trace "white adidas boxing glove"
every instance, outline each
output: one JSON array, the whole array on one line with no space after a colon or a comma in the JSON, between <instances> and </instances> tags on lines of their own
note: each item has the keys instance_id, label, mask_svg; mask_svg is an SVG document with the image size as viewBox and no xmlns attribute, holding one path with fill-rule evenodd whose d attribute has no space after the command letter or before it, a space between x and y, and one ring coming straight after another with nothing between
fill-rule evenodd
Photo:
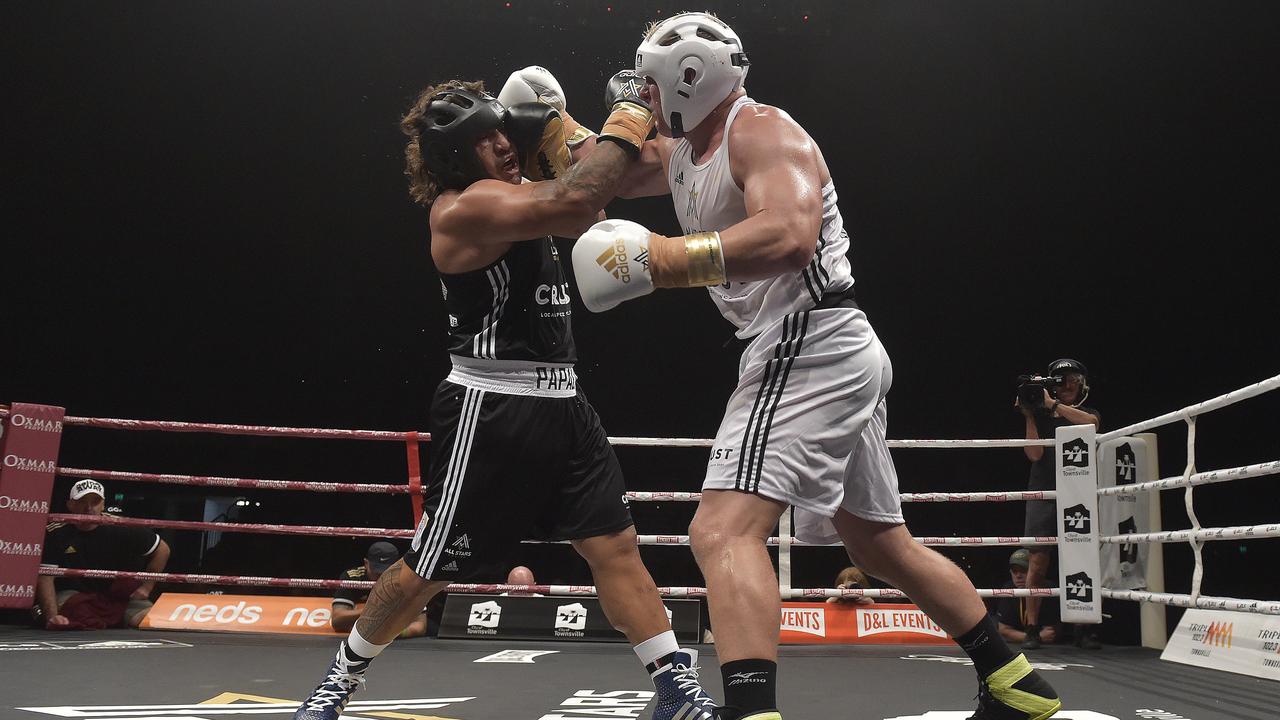
<instances>
[{"instance_id":1,"label":"white adidas boxing glove","mask_svg":"<svg viewBox=\"0 0 1280 720\"><path fill-rule=\"evenodd\" d=\"M562 113L566 112L566 102L564 93L558 81L548 70L539 66L529 66L512 73L497 96L498 100L506 107L525 102L541 102L555 108Z\"/></svg>"},{"instance_id":2,"label":"white adidas boxing glove","mask_svg":"<svg viewBox=\"0 0 1280 720\"><path fill-rule=\"evenodd\" d=\"M598 222L580 236L572 251L572 260L580 295L587 308L593 312L604 312L625 301L650 294L655 288L649 269L649 255L650 231L635 222L611 219Z\"/></svg>"}]
</instances>

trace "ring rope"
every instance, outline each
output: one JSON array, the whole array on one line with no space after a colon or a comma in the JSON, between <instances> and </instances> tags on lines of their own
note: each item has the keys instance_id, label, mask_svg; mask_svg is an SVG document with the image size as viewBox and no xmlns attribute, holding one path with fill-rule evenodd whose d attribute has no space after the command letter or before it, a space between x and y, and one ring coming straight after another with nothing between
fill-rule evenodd
<instances>
[{"instance_id":1,"label":"ring rope","mask_svg":"<svg viewBox=\"0 0 1280 720\"><path fill-rule=\"evenodd\" d=\"M262 534L312 536L411 538L415 534L415 529L403 529L339 526L297 525L170 520L123 517L111 515L84 515L64 513L49 513L48 518L53 522L104 524L171 529L234 532ZM1034 537L996 536L976 537L958 536L954 537L919 537L914 539L926 545L957 546L984 546L1029 544L1042 545L1058 544L1055 536ZM637 545L690 545L689 535L637 535ZM838 543L828 545L805 543L791 538L793 545L837 547ZM568 540L552 542L525 540L525 544L570 544ZM770 546L779 544L779 538L771 537L766 540Z\"/></svg>"},{"instance_id":2,"label":"ring rope","mask_svg":"<svg viewBox=\"0 0 1280 720\"><path fill-rule=\"evenodd\" d=\"M1124 534L1099 537L1099 542L1111 544L1187 542L1201 544L1205 541L1224 540L1246 538L1269 538L1280 537L1280 523L1272 523L1252 526L1236 526L1212 528L1198 528L1146 533Z\"/></svg>"},{"instance_id":3,"label":"ring rope","mask_svg":"<svg viewBox=\"0 0 1280 720\"><path fill-rule=\"evenodd\" d=\"M370 589L374 582L325 579L281 578L248 576L85 570L40 565L39 575L109 579L122 578L161 582L246 586L324 589ZM1280 602L1205 596L1198 597L1193 604L1190 595L1102 589L1103 596L1112 599L1148 602L1173 606L1231 610L1280 616ZM450 584L445 591L467 593L534 592L550 595L592 596L597 594L595 586L559 585ZM796 588L791 591L792 598L845 597L899 598L906 596L899 591L890 589L844 589L830 588L804 589ZM977 589L979 597L1060 597L1059 588L1011 589ZM660 594L667 597L705 597L705 587L658 587Z\"/></svg>"},{"instance_id":4,"label":"ring rope","mask_svg":"<svg viewBox=\"0 0 1280 720\"><path fill-rule=\"evenodd\" d=\"M1189 416L1197 416L1238 402L1280 388L1280 374L1270 378L1200 403L1106 433L1096 436L1096 442L1100 443L1138 433L1184 420Z\"/></svg>"},{"instance_id":5,"label":"ring rope","mask_svg":"<svg viewBox=\"0 0 1280 720\"><path fill-rule=\"evenodd\" d=\"M1203 559L1203 551L1204 540L1195 536L1202 528L1194 507L1194 486L1189 483L1189 478L1195 474L1195 443L1197 423L1197 416L1184 411L1184 419L1187 425L1187 458L1184 475L1187 484L1184 490L1184 505L1191 524L1188 540L1194 554L1194 566L1190 591L1191 603L1195 603L1200 594L1204 572Z\"/></svg>"},{"instance_id":6,"label":"ring rope","mask_svg":"<svg viewBox=\"0 0 1280 720\"><path fill-rule=\"evenodd\" d=\"M1226 610L1272 615L1280 615L1280 601L1265 601L1200 595L1193 599L1191 595L1185 594L1158 593L1132 590L1114 590L1103 588L1103 598L1153 603L1178 607Z\"/></svg>"},{"instance_id":7,"label":"ring rope","mask_svg":"<svg viewBox=\"0 0 1280 720\"><path fill-rule=\"evenodd\" d=\"M403 442L413 439L413 432L288 427L175 421L122 419L67 416L62 419L64 426L82 426L106 429L192 433L205 433L256 436L275 436L320 439L335 439L397 441ZM430 433L418 433L418 440L429 441Z\"/></svg>"},{"instance_id":8,"label":"ring rope","mask_svg":"<svg viewBox=\"0 0 1280 720\"><path fill-rule=\"evenodd\" d=\"M125 579L186 584L201 584L322 589L371 589L376 582L324 579L166 573L76 569L41 565L39 575L58 577L78 577L92 579ZM443 589L447 592L486 594L508 592L528 592L549 595L598 596L596 585L522 585L487 583L454 583ZM794 588L790 592L791 598L852 598L863 597L897 599L906 598L905 594L895 589ZM980 597L1057 597L1061 592L1056 588L1015 589L1001 588L997 589L977 589ZM657 588L661 595L669 597L705 597L707 591L701 587L674 586Z\"/></svg>"},{"instance_id":9,"label":"ring rope","mask_svg":"<svg viewBox=\"0 0 1280 720\"><path fill-rule=\"evenodd\" d=\"M338 483L257 479L211 476L198 476L174 474L161 474L59 467L56 471L60 476L104 480L117 480L193 486L323 492L340 492L382 494L401 494L410 492L410 485L367 483Z\"/></svg>"},{"instance_id":10,"label":"ring rope","mask_svg":"<svg viewBox=\"0 0 1280 720\"><path fill-rule=\"evenodd\" d=\"M1098 496L1132 495L1147 491L1163 490L1189 486L1197 486L1231 481L1241 479L1280 474L1280 460L1211 471L1193 473L1189 478L1184 474L1178 476L1140 483L1103 488L1099 488Z\"/></svg>"},{"instance_id":11,"label":"ring rope","mask_svg":"<svg viewBox=\"0 0 1280 720\"><path fill-rule=\"evenodd\" d=\"M146 420L65 416L61 422L66 426L78 426L120 430L226 434L233 435L291 437L298 438L397 441L403 442L416 440L428 443L431 439L430 433L409 431L389 431L275 426L158 420ZM889 448L1019 447L1037 446L1052 447L1054 440L1000 439L905 439L887 441ZM628 437L609 436L608 440L612 445L626 447L712 447L715 439L697 438ZM0 418L9 415L9 409L0 409Z\"/></svg>"},{"instance_id":12,"label":"ring rope","mask_svg":"<svg viewBox=\"0 0 1280 720\"><path fill-rule=\"evenodd\" d=\"M240 478L231 477L149 473L60 467L55 470L60 476L101 480L131 481L190 486L221 487L298 491L386 494L402 494L411 492L410 485L371 483L340 483ZM1056 499L1056 491L977 491L973 492L945 492L901 493L902 502L1000 502ZM703 495L699 492L643 491L626 492L628 500L640 502L699 502ZM1276 463L1276 472L1280 473L1280 463Z\"/></svg>"}]
</instances>

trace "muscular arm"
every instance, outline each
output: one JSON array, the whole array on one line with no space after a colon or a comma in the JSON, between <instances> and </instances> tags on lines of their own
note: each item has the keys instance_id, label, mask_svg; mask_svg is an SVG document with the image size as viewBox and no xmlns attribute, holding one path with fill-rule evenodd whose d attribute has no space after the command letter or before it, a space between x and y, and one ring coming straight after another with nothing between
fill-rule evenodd
<instances>
[{"instance_id":1,"label":"muscular arm","mask_svg":"<svg viewBox=\"0 0 1280 720\"><path fill-rule=\"evenodd\" d=\"M811 138L791 119L773 108L750 112L742 111L731 129L728 141L732 174L743 190L748 218L720 232L727 278L737 281L762 279L803 269L813 257L822 221L822 185L818 151Z\"/></svg>"},{"instance_id":2,"label":"muscular arm","mask_svg":"<svg viewBox=\"0 0 1280 720\"><path fill-rule=\"evenodd\" d=\"M676 141L660 134L645 142L639 157L627 169L617 191L617 196L627 199L666 195L670 195L670 187L667 181L665 169ZM594 139L587 142L595 143Z\"/></svg>"},{"instance_id":3,"label":"muscular arm","mask_svg":"<svg viewBox=\"0 0 1280 720\"><path fill-rule=\"evenodd\" d=\"M594 149L584 161L574 164L568 172L555 180L516 185L496 180L482 180L474 183L450 202L433 209L432 218L433 235L492 245L515 242L550 234L565 237L576 237L594 222L597 214L613 197L630 160L626 152L614 142L604 142Z\"/></svg>"}]
</instances>

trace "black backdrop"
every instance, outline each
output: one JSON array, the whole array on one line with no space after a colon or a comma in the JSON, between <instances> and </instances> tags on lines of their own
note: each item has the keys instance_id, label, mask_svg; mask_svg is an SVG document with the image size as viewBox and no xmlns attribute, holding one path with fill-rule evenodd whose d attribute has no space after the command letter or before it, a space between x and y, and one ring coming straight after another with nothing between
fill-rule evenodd
<instances>
[{"instance_id":1,"label":"black backdrop","mask_svg":"<svg viewBox=\"0 0 1280 720\"><path fill-rule=\"evenodd\" d=\"M603 81L628 62L645 21L683 9L684 2L236 2L7 3L0 12L5 107L0 399L60 404L79 415L391 429L425 428L431 392L446 370L441 303L428 252L426 217L406 196L397 121L418 88L446 77L481 78L497 88L510 70L537 62L558 74L577 118L598 126ZM1007 437L1021 434L1021 418L1011 409L1013 377L1068 354L1090 365L1096 403L1111 428L1209 398L1280 372L1275 275L1277 153L1275 91L1277 12L1266 2L815 2L706 4L739 30L754 61L747 86L755 99L785 107L820 143L830 164L851 234L859 297L894 358L891 437ZM713 434L737 365L729 328L699 291L669 291L598 317L574 306L582 382L613 435L702 436ZM322 480L403 481L404 451L395 445L136 434L74 429L64 439L63 464L104 468ZM202 559L198 536L170 533L178 569L325 577L357 560L364 541L231 536ZM899 451L903 490L1018 489L1027 466L1018 450ZM234 520L409 527L404 498L307 497L262 491ZM1277 459L1275 394L1203 419L1198 450L1202 470ZM1207 593L1277 598L1277 541L1210 543ZM1279 495L1274 478L1196 490L1205 525L1274 522ZM1020 505L908 507L916 534L1021 532ZM704 450L623 450L619 453L635 489L696 489ZM112 504L130 515L198 518L203 492L111 483ZM699 584L686 550L654 547L643 552L663 584ZM585 580L585 566L561 548L527 550L540 580ZM666 200L611 204L609 212L669 233L677 228ZM838 550L798 554L796 585L826 585L843 563ZM641 532L682 532L691 506L637 507ZM983 586L1003 578L1003 550L971 550L957 556ZM1185 432L1178 425L1160 432L1163 475L1181 472ZM1187 590L1190 551L1169 547L1170 590ZM1166 527L1186 527L1180 493L1165 493Z\"/></svg>"}]
</instances>

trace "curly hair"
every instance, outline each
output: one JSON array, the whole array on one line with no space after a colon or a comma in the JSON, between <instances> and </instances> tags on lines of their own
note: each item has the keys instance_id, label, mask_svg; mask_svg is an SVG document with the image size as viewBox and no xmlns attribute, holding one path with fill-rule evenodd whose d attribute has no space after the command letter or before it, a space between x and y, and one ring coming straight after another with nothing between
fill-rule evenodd
<instances>
[{"instance_id":1,"label":"curly hair","mask_svg":"<svg viewBox=\"0 0 1280 720\"><path fill-rule=\"evenodd\" d=\"M402 132L409 138L405 150L405 173L409 180L409 193L414 202L429 209L442 190L439 179L429 171L422 153L421 136L426 128L426 110L431 101L438 95L446 90L463 89L479 93L484 92L484 81L461 81L455 79L427 87L421 91L401 120L400 125Z\"/></svg>"}]
</instances>

